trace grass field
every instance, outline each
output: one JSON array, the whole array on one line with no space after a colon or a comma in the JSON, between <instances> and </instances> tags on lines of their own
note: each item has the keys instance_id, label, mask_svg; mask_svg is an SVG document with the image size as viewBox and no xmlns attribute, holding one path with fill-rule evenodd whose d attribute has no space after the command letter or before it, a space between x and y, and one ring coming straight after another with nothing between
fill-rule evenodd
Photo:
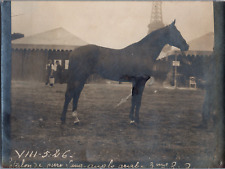
<instances>
[{"instance_id":1,"label":"grass field","mask_svg":"<svg viewBox=\"0 0 225 169\"><path fill-rule=\"evenodd\" d=\"M211 165L216 157L215 151L216 143L216 138L213 128L204 129L196 127L200 124L202 107L204 96L204 90L192 90L168 89L160 87L156 85L151 87L146 86L143 96L142 105L140 112L140 124L138 128L129 124L130 98L126 103L122 104L117 108L116 105L131 92L131 84L86 84L80 98L78 108L79 118L82 122L77 126L73 126L73 118L71 114L72 103L69 106L69 110L67 114L67 120L65 125L60 125L60 117L63 106L66 84L56 84L53 88L48 87L41 83L14 81L12 84L12 102L11 125L12 150L11 153L13 166L23 166L29 162L35 167L39 164L46 167L56 167L57 163L61 167L97 167L91 164L101 165L110 163L116 167L127 167L128 164L137 164L141 167L173 167L188 167L189 163L193 167L207 167Z\"/></svg>"}]
</instances>

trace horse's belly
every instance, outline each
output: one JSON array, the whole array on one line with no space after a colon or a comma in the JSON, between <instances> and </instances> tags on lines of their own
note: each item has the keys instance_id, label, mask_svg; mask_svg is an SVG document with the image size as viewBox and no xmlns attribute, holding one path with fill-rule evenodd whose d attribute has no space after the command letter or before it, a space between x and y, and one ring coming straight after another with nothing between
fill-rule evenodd
<instances>
[{"instance_id":1,"label":"horse's belly","mask_svg":"<svg viewBox=\"0 0 225 169\"><path fill-rule=\"evenodd\" d=\"M151 75L151 71L149 70L148 66L133 64L134 65L130 64L129 65L121 64L110 64L108 65L100 66L97 71L100 76L107 79L118 81L131 81L129 77L134 77L149 76Z\"/></svg>"},{"instance_id":2,"label":"horse's belly","mask_svg":"<svg viewBox=\"0 0 225 169\"><path fill-rule=\"evenodd\" d=\"M123 73L122 70L115 67L107 66L103 66L105 67L101 67L97 70L97 74L98 74L103 78L111 80L119 81L120 78Z\"/></svg>"}]
</instances>

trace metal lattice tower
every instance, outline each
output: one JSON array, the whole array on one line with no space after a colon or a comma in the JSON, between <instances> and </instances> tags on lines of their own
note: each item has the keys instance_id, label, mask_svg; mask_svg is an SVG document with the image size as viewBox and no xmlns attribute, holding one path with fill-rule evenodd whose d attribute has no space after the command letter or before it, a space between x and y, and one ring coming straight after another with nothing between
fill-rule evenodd
<instances>
[{"instance_id":1,"label":"metal lattice tower","mask_svg":"<svg viewBox=\"0 0 225 169\"><path fill-rule=\"evenodd\" d=\"M162 27L164 27L162 16L162 2L160 1L153 1L152 8L151 18L150 23L148 26L149 30L148 29L148 33L152 33L151 32Z\"/></svg>"},{"instance_id":2,"label":"metal lattice tower","mask_svg":"<svg viewBox=\"0 0 225 169\"><path fill-rule=\"evenodd\" d=\"M165 26L163 22L162 15L162 1L153 1L152 6L152 10L150 24L148 26L149 30L148 28L148 34L157 29L161 28ZM162 49L163 52L167 52L172 48L168 45L167 45Z\"/></svg>"}]
</instances>

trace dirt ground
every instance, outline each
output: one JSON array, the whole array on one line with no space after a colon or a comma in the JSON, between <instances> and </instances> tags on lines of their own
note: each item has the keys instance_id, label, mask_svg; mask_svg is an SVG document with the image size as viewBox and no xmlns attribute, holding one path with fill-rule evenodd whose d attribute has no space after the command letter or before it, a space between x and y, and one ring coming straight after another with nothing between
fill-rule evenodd
<instances>
[{"instance_id":1,"label":"dirt ground","mask_svg":"<svg viewBox=\"0 0 225 169\"><path fill-rule=\"evenodd\" d=\"M73 125L73 118L71 112L72 105L70 103L65 126L60 124L60 117L63 106L65 92L66 88L66 84L57 84L51 88L46 86L42 83L13 81L12 86L11 140L11 167L99 167L145 167L150 168L154 167L158 168L165 167L208 167L212 165L216 157L215 151L216 143L216 138L212 125L207 129L195 127L200 124L202 107L204 96L204 91L199 89L195 90L168 89L157 86L146 86L143 96L142 105L140 112L140 123L139 127L133 126L129 124L130 97L127 102L116 107L117 104L131 92L131 84L86 84L81 95L78 107L79 118L82 122L77 126Z\"/></svg>"}]
</instances>

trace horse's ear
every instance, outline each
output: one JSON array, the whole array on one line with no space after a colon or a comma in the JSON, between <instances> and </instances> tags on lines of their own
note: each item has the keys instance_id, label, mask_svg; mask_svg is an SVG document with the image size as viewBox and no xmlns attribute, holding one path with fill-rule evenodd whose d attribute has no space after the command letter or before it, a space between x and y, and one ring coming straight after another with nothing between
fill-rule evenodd
<instances>
[{"instance_id":1,"label":"horse's ear","mask_svg":"<svg viewBox=\"0 0 225 169\"><path fill-rule=\"evenodd\" d=\"M176 19L172 22L172 25L175 25Z\"/></svg>"}]
</instances>

